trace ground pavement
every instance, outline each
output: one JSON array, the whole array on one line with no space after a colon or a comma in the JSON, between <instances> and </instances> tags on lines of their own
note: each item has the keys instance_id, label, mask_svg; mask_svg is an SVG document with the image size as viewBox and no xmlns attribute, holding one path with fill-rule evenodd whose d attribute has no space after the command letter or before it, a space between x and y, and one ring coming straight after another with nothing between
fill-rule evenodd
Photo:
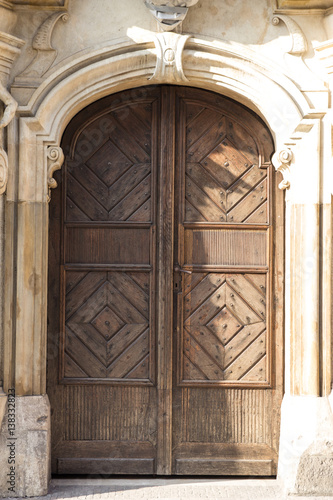
<instances>
[{"instance_id":1,"label":"ground pavement","mask_svg":"<svg viewBox=\"0 0 333 500\"><path fill-rule=\"evenodd\" d=\"M311 499L321 500L328 499L333 497L313 496L286 496L277 480L273 479L256 479L202 478L198 479L192 478L181 479L177 478L118 478L108 479L85 478L77 479L53 479L50 486L49 495L40 498L46 500L148 500L253 500L292 500L307 500Z\"/></svg>"}]
</instances>

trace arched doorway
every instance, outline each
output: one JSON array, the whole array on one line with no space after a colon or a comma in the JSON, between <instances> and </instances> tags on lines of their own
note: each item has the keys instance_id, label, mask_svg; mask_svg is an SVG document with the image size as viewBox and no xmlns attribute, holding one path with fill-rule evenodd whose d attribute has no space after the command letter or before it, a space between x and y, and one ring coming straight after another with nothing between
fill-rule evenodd
<instances>
[{"instance_id":1,"label":"arched doorway","mask_svg":"<svg viewBox=\"0 0 333 500\"><path fill-rule=\"evenodd\" d=\"M272 140L262 121L246 108L225 97L197 89L168 86L153 86L127 91L102 99L80 112L67 126L62 145L66 158L50 207L48 393L52 407L53 473L202 474L272 475L276 473L279 429L279 410L282 398L282 290L277 288L275 277L283 272L282 195L276 189L275 176L269 160L273 150Z\"/></svg>"}]
</instances>

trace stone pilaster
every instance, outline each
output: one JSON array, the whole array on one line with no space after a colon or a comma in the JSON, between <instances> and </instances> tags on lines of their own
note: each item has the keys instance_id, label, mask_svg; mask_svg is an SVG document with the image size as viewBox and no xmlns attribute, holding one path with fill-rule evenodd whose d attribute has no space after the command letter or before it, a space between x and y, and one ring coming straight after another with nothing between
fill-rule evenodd
<instances>
[{"instance_id":1,"label":"stone pilaster","mask_svg":"<svg viewBox=\"0 0 333 500\"><path fill-rule=\"evenodd\" d=\"M17 104L6 89L8 83L10 71L14 60L17 58L24 43L23 41L7 33L0 31L0 136L0 386L2 386L5 375L4 366L4 352L5 348L4 327L4 275L5 277L4 251L5 199L8 177L8 158L5 150L6 146L6 139L5 128L12 118L15 112ZM8 2L0 2L0 27L3 29L12 29L15 23L15 14ZM4 414L5 404L0 401L0 427ZM0 400L6 397L5 393L1 390L0 395Z\"/></svg>"},{"instance_id":2,"label":"stone pilaster","mask_svg":"<svg viewBox=\"0 0 333 500\"><path fill-rule=\"evenodd\" d=\"M286 189L286 371L286 391L281 410L281 431L278 475L284 483L289 493L325 495L333 493L333 413L328 398L330 373L326 365L328 353L324 359L323 345L330 351L331 326L328 305L330 298L330 276L329 261L331 232L328 212L332 209L327 204L324 179L327 181L328 160L325 155L327 143L322 147L327 124L323 119L324 115L313 113L303 119L290 144L291 157L289 164L273 161L276 167L285 173L287 181L280 186Z\"/></svg>"}]
</instances>

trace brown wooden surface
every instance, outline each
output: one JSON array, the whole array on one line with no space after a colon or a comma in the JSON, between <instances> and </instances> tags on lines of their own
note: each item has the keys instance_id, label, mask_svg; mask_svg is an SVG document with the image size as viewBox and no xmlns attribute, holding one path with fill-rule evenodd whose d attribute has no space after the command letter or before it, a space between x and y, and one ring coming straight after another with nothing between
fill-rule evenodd
<instances>
[{"instance_id":1,"label":"brown wooden surface","mask_svg":"<svg viewBox=\"0 0 333 500\"><path fill-rule=\"evenodd\" d=\"M278 448L279 410L282 397L283 251L283 197L276 189L275 177L269 160L274 147L265 126L253 113L227 98L197 89L163 86L136 89L111 96L95 103L78 114L68 126L63 141L66 159L50 208L49 337L48 352L48 389L52 410L52 470L59 473L198 474L275 474Z\"/></svg>"}]
</instances>

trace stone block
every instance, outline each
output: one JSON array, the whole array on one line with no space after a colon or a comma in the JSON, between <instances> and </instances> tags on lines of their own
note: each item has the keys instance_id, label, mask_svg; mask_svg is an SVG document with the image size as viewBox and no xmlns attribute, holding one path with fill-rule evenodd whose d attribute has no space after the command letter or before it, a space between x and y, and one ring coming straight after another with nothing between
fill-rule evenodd
<instances>
[{"instance_id":1,"label":"stone block","mask_svg":"<svg viewBox=\"0 0 333 500\"><path fill-rule=\"evenodd\" d=\"M329 496L333 495L333 441L327 441L325 442L317 442L309 447L302 455L300 459L296 481L296 490L298 494Z\"/></svg>"},{"instance_id":2,"label":"stone block","mask_svg":"<svg viewBox=\"0 0 333 500\"><path fill-rule=\"evenodd\" d=\"M33 396L15 397L15 411L8 412L8 404L5 417L3 421L0 436L0 497L4 498L47 495L50 476L50 409L48 397L44 396ZM15 423L15 428L9 425Z\"/></svg>"}]
</instances>

